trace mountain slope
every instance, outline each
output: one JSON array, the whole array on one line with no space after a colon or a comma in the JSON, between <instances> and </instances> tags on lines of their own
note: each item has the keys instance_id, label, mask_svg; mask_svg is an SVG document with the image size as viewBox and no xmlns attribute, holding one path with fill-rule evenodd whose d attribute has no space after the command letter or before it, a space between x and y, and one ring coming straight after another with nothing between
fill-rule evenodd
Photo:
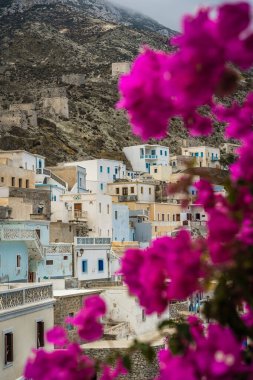
<instances>
[{"instance_id":1,"label":"mountain slope","mask_svg":"<svg viewBox=\"0 0 253 380\"><path fill-rule=\"evenodd\" d=\"M0 7L0 14L2 9L2 13L5 15L17 12L24 12L37 5L43 6L61 4L70 7L86 14L87 15L107 21L121 24L143 30L146 30L163 34L167 36L171 36L175 34L175 32L161 25L157 22L146 16L128 9L113 4L106 0L34 0L2 0Z\"/></svg>"}]
</instances>

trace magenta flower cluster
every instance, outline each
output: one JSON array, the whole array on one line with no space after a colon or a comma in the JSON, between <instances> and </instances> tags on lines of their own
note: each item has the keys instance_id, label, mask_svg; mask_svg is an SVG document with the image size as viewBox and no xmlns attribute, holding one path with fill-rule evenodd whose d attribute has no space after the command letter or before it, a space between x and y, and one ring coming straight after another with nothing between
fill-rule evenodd
<instances>
[{"instance_id":1,"label":"magenta flower cluster","mask_svg":"<svg viewBox=\"0 0 253 380\"><path fill-rule=\"evenodd\" d=\"M122 276L129 289L130 293L138 297L141 305L145 308L147 315L155 312L160 313L165 310L170 300L180 299L184 299L200 288L199 280L203 272L201 264L201 250L197 242L192 243L190 235L186 230L181 230L175 238L167 237L163 237L156 240L146 249L130 249L126 251L122 261L121 268L119 272Z\"/></svg>"},{"instance_id":2,"label":"magenta flower cluster","mask_svg":"<svg viewBox=\"0 0 253 380\"><path fill-rule=\"evenodd\" d=\"M160 370L160 374L156 380L198 380L202 379L215 380L230 380L235 378L239 375L244 375L251 372L252 368L243 363L242 348L241 342L237 340L230 329L214 323L209 324L206 331L199 326L199 322L194 318L189 321L191 328L191 332L194 338L193 342L182 355L173 355L168 348L159 352Z\"/></svg>"},{"instance_id":3,"label":"magenta flower cluster","mask_svg":"<svg viewBox=\"0 0 253 380\"><path fill-rule=\"evenodd\" d=\"M169 41L178 49L172 53L156 52L146 48L143 53L139 55L133 64L131 72L121 77L119 85L121 97L117 107L126 109L135 134L146 140L152 137L157 138L162 138L166 136L169 121L173 117L180 117L192 136L207 135L212 132L212 120L208 117L201 115L198 110L202 105L214 106L214 94L225 94L236 81L235 75L227 64L230 62L242 69L246 69L250 67L253 61L253 33L249 31L250 19L250 5L244 2L233 4L228 4L218 7L216 19L212 17L213 9L209 8L202 9L195 17L185 16L183 23L183 33ZM242 114L246 113L245 109Z\"/></svg>"}]
</instances>

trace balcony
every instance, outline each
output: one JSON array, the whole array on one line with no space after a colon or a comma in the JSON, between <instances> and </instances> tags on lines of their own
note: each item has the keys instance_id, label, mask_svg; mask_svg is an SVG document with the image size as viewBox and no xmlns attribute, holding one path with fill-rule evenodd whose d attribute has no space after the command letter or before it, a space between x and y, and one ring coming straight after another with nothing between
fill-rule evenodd
<instances>
[{"instance_id":1,"label":"balcony","mask_svg":"<svg viewBox=\"0 0 253 380\"><path fill-rule=\"evenodd\" d=\"M118 201L121 202L137 201L138 199L137 195L121 195L119 196L118 197Z\"/></svg>"},{"instance_id":2,"label":"balcony","mask_svg":"<svg viewBox=\"0 0 253 380\"><path fill-rule=\"evenodd\" d=\"M28 305L30 304L53 299L53 293L52 284L36 285L25 286L17 285L12 286L9 289L9 284L3 284L0 288L0 312L6 310L17 307Z\"/></svg>"},{"instance_id":3,"label":"balcony","mask_svg":"<svg viewBox=\"0 0 253 380\"><path fill-rule=\"evenodd\" d=\"M159 157L157 155L147 154L145 156L146 159L156 159Z\"/></svg>"},{"instance_id":4,"label":"balcony","mask_svg":"<svg viewBox=\"0 0 253 380\"><path fill-rule=\"evenodd\" d=\"M211 157L211 161L214 162L219 161L219 158L217 157Z\"/></svg>"},{"instance_id":5,"label":"balcony","mask_svg":"<svg viewBox=\"0 0 253 380\"><path fill-rule=\"evenodd\" d=\"M87 221L88 217L88 212L86 211L74 210L74 218L75 220L79 220L79 219Z\"/></svg>"},{"instance_id":6,"label":"balcony","mask_svg":"<svg viewBox=\"0 0 253 380\"><path fill-rule=\"evenodd\" d=\"M44 252L43 247L39 238L35 230L24 230L18 229L4 228L0 230L0 239L3 241L23 241L26 243L30 257L36 260L42 260L44 257Z\"/></svg>"},{"instance_id":7,"label":"balcony","mask_svg":"<svg viewBox=\"0 0 253 380\"><path fill-rule=\"evenodd\" d=\"M44 253L45 255L62 254L67 254L72 253L72 244L65 243L67 244L61 243L54 243L56 244L51 244L48 246L44 246Z\"/></svg>"},{"instance_id":8,"label":"balcony","mask_svg":"<svg viewBox=\"0 0 253 380\"><path fill-rule=\"evenodd\" d=\"M94 237L96 238L90 237L75 237L75 245L111 245L111 238L99 237Z\"/></svg>"}]
</instances>

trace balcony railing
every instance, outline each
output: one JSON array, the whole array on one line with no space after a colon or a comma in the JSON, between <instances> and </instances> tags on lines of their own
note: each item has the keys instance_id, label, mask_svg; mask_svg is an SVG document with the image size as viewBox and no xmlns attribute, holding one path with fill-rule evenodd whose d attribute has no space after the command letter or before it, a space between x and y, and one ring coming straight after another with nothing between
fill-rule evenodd
<instances>
[{"instance_id":1,"label":"balcony railing","mask_svg":"<svg viewBox=\"0 0 253 380\"><path fill-rule=\"evenodd\" d=\"M99 237L95 238L91 237L75 237L76 245L110 245L111 243L111 238L107 238Z\"/></svg>"},{"instance_id":2,"label":"balcony railing","mask_svg":"<svg viewBox=\"0 0 253 380\"><path fill-rule=\"evenodd\" d=\"M17 288L0 291L0 311L12 308L21 306L27 304L29 304L51 299L53 298L52 284L44 284L46 285L29 286L21 289Z\"/></svg>"},{"instance_id":3,"label":"balcony railing","mask_svg":"<svg viewBox=\"0 0 253 380\"><path fill-rule=\"evenodd\" d=\"M156 159L159 157L157 155L147 154L145 156L146 159Z\"/></svg>"},{"instance_id":4,"label":"balcony railing","mask_svg":"<svg viewBox=\"0 0 253 380\"><path fill-rule=\"evenodd\" d=\"M121 202L135 201L139 200L138 199L137 195L122 195L118 196L118 201Z\"/></svg>"},{"instance_id":5,"label":"balcony railing","mask_svg":"<svg viewBox=\"0 0 253 380\"><path fill-rule=\"evenodd\" d=\"M88 212L86 211L84 211L74 210L74 219L82 219L87 220L88 216Z\"/></svg>"},{"instance_id":6,"label":"balcony railing","mask_svg":"<svg viewBox=\"0 0 253 380\"><path fill-rule=\"evenodd\" d=\"M219 158L217 157L211 157L211 161L219 161Z\"/></svg>"},{"instance_id":7,"label":"balcony railing","mask_svg":"<svg viewBox=\"0 0 253 380\"><path fill-rule=\"evenodd\" d=\"M59 244L55 243L44 247L44 252L46 255L55 254L65 254L72 253L72 244L67 244L69 243L64 244L60 243Z\"/></svg>"},{"instance_id":8,"label":"balcony railing","mask_svg":"<svg viewBox=\"0 0 253 380\"><path fill-rule=\"evenodd\" d=\"M41 258L44 256L43 247L36 231L35 230L31 230L8 228L3 228L0 230L0 234L1 240L6 241L23 241L32 242L34 247L41 257Z\"/></svg>"}]
</instances>

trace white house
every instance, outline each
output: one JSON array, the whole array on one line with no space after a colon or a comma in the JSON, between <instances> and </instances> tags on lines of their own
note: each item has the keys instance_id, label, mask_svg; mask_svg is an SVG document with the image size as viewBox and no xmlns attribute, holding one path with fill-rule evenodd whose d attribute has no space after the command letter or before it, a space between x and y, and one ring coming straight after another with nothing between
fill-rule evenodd
<instances>
[{"instance_id":1,"label":"white house","mask_svg":"<svg viewBox=\"0 0 253 380\"><path fill-rule=\"evenodd\" d=\"M25 363L31 354L33 349L44 347L48 349L53 347L46 342L44 335L46 331L54 326L54 301L53 297L52 284L47 283L17 284L0 284L0 332L1 336L0 351L1 362L0 369L0 380L13 380L22 376Z\"/></svg>"},{"instance_id":2,"label":"white house","mask_svg":"<svg viewBox=\"0 0 253 380\"><path fill-rule=\"evenodd\" d=\"M124 178L126 175L126 165L121 161L106 159L96 159L92 160L87 160L75 162L65 163L62 165L66 166L70 166L77 165L86 169L86 186L89 191L93 193L106 193L107 189L107 183L115 181L117 179Z\"/></svg>"},{"instance_id":3,"label":"white house","mask_svg":"<svg viewBox=\"0 0 253 380\"><path fill-rule=\"evenodd\" d=\"M70 220L75 221L73 220L87 221L89 229L89 236L94 237L107 237L112 238L112 201L111 196L99 193L98 194L84 193L80 193L78 194L65 194L61 196L61 200L68 205L70 216L69 215Z\"/></svg>"},{"instance_id":4,"label":"white house","mask_svg":"<svg viewBox=\"0 0 253 380\"><path fill-rule=\"evenodd\" d=\"M74 249L75 253L75 276L80 281L103 280L111 278L110 251L111 251L111 239L107 237L75 237Z\"/></svg>"},{"instance_id":5,"label":"white house","mask_svg":"<svg viewBox=\"0 0 253 380\"><path fill-rule=\"evenodd\" d=\"M141 172L146 172L150 173L150 166L169 166L169 149L168 147L155 144L154 145L146 144L143 145L139 145L131 146L123 148L123 151L126 157L130 162L134 171Z\"/></svg>"},{"instance_id":6,"label":"white house","mask_svg":"<svg viewBox=\"0 0 253 380\"><path fill-rule=\"evenodd\" d=\"M11 150L9 151L0 151L0 159L3 158L8 158L12 160L12 165L18 167L16 168L21 168L39 173L41 170L42 172L45 165L45 157L41 156L42 155L33 154L23 150Z\"/></svg>"},{"instance_id":7,"label":"white house","mask_svg":"<svg viewBox=\"0 0 253 380\"><path fill-rule=\"evenodd\" d=\"M183 156L192 157L195 159L195 166L204 167L206 167L219 168L220 166L219 162L220 158L220 150L221 149L207 146L196 146L194 147L185 147L181 148L182 150L182 154Z\"/></svg>"},{"instance_id":8,"label":"white house","mask_svg":"<svg viewBox=\"0 0 253 380\"><path fill-rule=\"evenodd\" d=\"M154 183L150 183L135 181L136 182L128 181L118 181L120 182L108 183L108 194L115 197L120 202L130 202L134 201L143 202L155 202L155 190L156 186Z\"/></svg>"}]
</instances>

